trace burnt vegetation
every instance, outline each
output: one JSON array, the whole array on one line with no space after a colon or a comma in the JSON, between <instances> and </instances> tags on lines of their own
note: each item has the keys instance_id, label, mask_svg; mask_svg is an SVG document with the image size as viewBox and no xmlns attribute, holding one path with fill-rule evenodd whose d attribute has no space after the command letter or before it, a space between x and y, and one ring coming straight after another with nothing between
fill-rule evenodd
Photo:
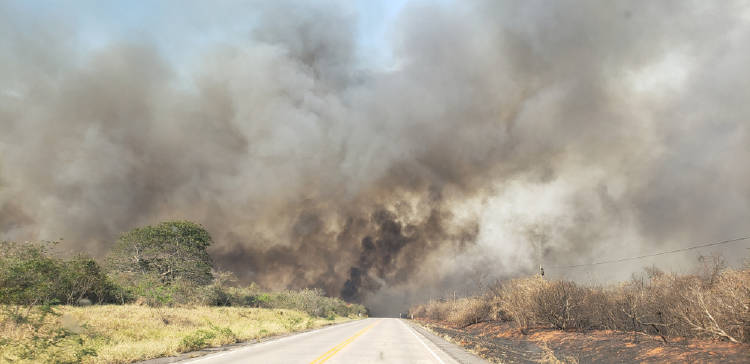
<instances>
[{"instance_id":1,"label":"burnt vegetation","mask_svg":"<svg viewBox=\"0 0 750 364\"><path fill-rule=\"evenodd\" d=\"M455 327L464 327L484 321L511 321L523 334L533 328L550 328L575 331L600 330L614 330L657 335L666 343L672 338L681 337L724 340L736 343L750 343L750 268L728 269L719 257L703 258L701 268L694 274L667 273L655 268L646 269L645 273L622 283L606 286L591 286L563 280L549 281L538 275L499 282L489 287L479 296L457 299L443 299L411 307L410 313L416 318L424 318L446 322Z\"/></svg>"}]
</instances>

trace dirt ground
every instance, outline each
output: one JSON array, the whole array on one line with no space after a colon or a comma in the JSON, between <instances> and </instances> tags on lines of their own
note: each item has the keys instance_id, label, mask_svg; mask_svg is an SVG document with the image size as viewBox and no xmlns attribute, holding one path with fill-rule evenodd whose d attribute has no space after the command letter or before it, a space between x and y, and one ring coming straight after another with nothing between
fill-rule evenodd
<instances>
[{"instance_id":1,"label":"dirt ground","mask_svg":"<svg viewBox=\"0 0 750 364\"><path fill-rule=\"evenodd\" d=\"M750 363L750 345L726 342L688 339L671 339L666 343L658 336L601 330L596 330L585 332L570 332L551 329L531 329L525 336L509 322L485 322L462 328L453 327L443 322L420 319L416 321L437 334L463 346L494 362L503 363L660 363Z\"/></svg>"}]
</instances>

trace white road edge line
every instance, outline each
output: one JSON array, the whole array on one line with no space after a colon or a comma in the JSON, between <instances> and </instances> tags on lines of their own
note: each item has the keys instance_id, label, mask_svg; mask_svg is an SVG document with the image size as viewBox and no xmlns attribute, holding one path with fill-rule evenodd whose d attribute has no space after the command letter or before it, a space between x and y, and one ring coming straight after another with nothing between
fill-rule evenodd
<instances>
[{"instance_id":1,"label":"white road edge line","mask_svg":"<svg viewBox=\"0 0 750 364\"><path fill-rule=\"evenodd\" d=\"M438 362L442 364L446 364L433 350L429 348L429 347L414 331L414 330L401 320L400 319L401 324L402 324L411 332L424 347L431 353L433 357L438 360Z\"/></svg>"},{"instance_id":2,"label":"white road edge line","mask_svg":"<svg viewBox=\"0 0 750 364\"><path fill-rule=\"evenodd\" d=\"M365 319L348 322L340 324L336 324L306 332L294 334L253 344L249 344L243 347L214 354L208 354L197 358L184 360L179 362L184 364L191 363L195 363L239 352L249 351L258 347L274 343L276 343L317 333L335 328L352 325L356 323L364 322L366 319Z\"/></svg>"}]
</instances>

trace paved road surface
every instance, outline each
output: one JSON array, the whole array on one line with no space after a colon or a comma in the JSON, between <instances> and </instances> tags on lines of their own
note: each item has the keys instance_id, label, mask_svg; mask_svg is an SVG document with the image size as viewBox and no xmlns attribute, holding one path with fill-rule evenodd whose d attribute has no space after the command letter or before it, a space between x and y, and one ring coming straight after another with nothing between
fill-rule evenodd
<instances>
[{"instance_id":1,"label":"paved road surface","mask_svg":"<svg viewBox=\"0 0 750 364\"><path fill-rule=\"evenodd\" d=\"M209 364L233 364L237 363L282 364L333 364L402 363L425 364L429 363L448 364L469 364L488 363L456 346L404 320L385 318L371 318L363 320L347 323L244 347L234 350L188 360L182 363Z\"/></svg>"}]
</instances>

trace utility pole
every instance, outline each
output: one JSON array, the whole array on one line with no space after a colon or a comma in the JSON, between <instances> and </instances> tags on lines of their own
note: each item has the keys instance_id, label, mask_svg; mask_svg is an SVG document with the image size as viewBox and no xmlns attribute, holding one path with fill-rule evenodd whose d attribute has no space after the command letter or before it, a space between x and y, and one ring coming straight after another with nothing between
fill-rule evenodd
<instances>
[{"instance_id":1,"label":"utility pole","mask_svg":"<svg viewBox=\"0 0 750 364\"><path fill-rule=\"evenodd\" d=\"M539 266L539 273L541 277L544 277L545 273L543 267L543 245L547 237L543 234L538 234L537 237L537 259Z\"/></svg>"}]
</instances>

